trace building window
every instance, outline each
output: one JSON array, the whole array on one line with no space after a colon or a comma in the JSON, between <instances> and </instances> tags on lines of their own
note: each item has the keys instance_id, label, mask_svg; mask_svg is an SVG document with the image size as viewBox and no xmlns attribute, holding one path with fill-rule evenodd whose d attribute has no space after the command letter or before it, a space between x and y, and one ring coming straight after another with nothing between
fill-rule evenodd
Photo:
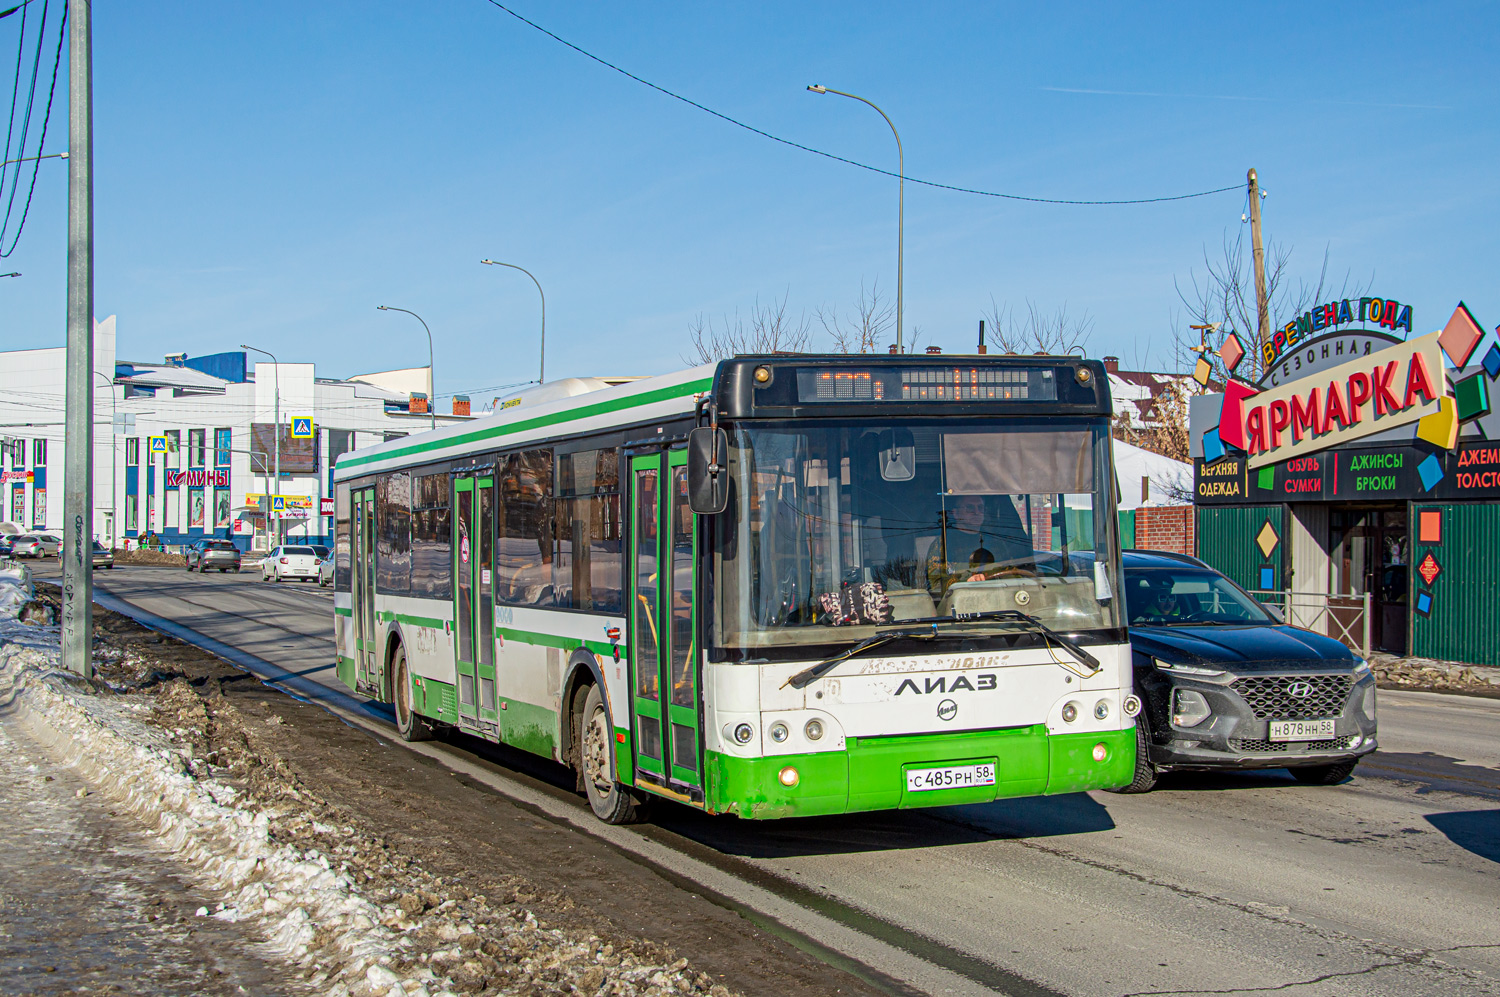
<instances>
[{"instance_id":1,"label":"building window","mask_svg":"<svg viewBox=\"0 0 1500 997\"><path fill-rule=\"evenodd\" d=\"M34 488L33 493L33 527L37 529L45 529L47 508L45 488Z\"/></svg>"},{"instance_id":2,"label":"building window","mask_svg":"<svg viewBox=\"0 0 1500 997\"><path fill-rule=\"evenodd\" d=\"M32 441L32 451L33 455L32 466L38 468L47 466L47 439L36 439Z\"/></svg>"},{"instance_id":3,"label":"building window","mask_svg":"<svg viewBox=\"0 0 1500 997\"><path fill-rule=\"evenodd\" d=\"M125 441L125 460L127 466L138 466L140 454L140 439L137 437L128 437Z\"/></svg>"},{"instance_id":4,"label":"building window","mask_svg":"<svg viewBox=\"0 0 1500 997\"><path fill-rule=\"evenodd\" d=\"M167 441L167 453L164 466L175 469L181 466L180 448L181 444L181 434L179 430L167 430L164 434Z\"/></svg>"},{"instance_id":5,"label":"building window","mask_svg":"<svg viewBox=\"0 0 1500 997\"><path fill-rule=\"evenodd\" d=\"M350 430L327 429L326 431L328 443L328 465L331 469L335 464L339 456L354 449L354 431Z\"/></svg>"},{"instance_id":6,"label":"building window","mask_svg":"<svg viewBox=\"0 0 1500 997\"><path fill-rule=\"evenodd\" d=\"M181 497L182 490L177 488L164 490L163 523L163 530L169 530L179 529Z\"/></svg>"},{"instance_id":7,"label":"building window","mask_svg":"<svg viewBox=\"0 0 1500 997\"><path fill-rule=\"evenodd\" d=\"M123 530L129 531L138 531L138 496L134 494L125 495Z\"/></svg>"},{"instance_id":8,"label":"building window","mask_svg":"<svg viewBox=\"0 0 1500 997\"><path fill-rule=\"evenodd\" d=\"M202 467L205 462L205 429L189 429L188 434L188 467Z\"/></svg>"},{"instance_id":9,"label":"building window","mask_svg":"<svg viewBox=\"0 0 1500 997\"><path fill-rule=\"evenodd\" d=\"M216 428L215 433L215 466L225 466L231 464L232 431L228 428Z\"/></svg>"}]
</instances>

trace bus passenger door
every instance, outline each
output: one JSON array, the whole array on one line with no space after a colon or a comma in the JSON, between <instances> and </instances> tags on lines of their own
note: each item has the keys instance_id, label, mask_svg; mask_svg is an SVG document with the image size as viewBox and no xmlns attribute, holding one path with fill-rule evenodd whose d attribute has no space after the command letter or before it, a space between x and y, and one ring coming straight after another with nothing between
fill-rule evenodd
<instances>
[{"instance_id":1,"label":"bus passenger door","mask_svg":"<svg viewBox=\"0 0 1500 997\"><path fill-rule=\"evenodd\" d=\"M375 632L374 505L373 489L358 489L351 493L351 536L350 540L352 617L356 665L355 674L355 689L362 691L379 691L380 663L376 659L377 652Z\"/></svg>"},{"instance_id":2,"label":"bus passenger door","mask_svg":"<svg viewBox=\"0 0 1500 997\"><path fill-rule=\"evenodd\" d=\"M631 463L632 513L630 646L633 690L636 767L652 782L689 799L702 787L698 729L696 649L693 633L693 517L686 504L686 455L682 452L634 457Z\"/></svg>"},{"instance_id":3,"label":"bus passenger door","mask_svg":"<svg viewBox=\"0 0 1500 997\"><path fill-rule=\"evenodd\" d=\"M453 525L455 650L457 679L457 702L460 718L496 723L493 592L491 553L494 502L492 477L464 473L454 479Z\"/></svg>"}]
</instances>

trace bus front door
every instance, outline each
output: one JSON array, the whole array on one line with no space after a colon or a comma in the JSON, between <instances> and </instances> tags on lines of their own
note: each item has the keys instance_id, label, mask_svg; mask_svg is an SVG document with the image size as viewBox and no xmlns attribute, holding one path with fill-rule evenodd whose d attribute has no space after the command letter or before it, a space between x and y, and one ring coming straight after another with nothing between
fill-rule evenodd
<instances>
[{"instance_id":1,"label":"bus front door","mask_svg":"<svg viewBox=\"0 0 1500 997\"><path fill-rule=\"evenodd\" d=\"M375 632L374 498L373 489L362 489L351 492L351 583L352 619L356 665L355 674L355 687L358 691L379 693L380 664L377 660L378 651Z\"/></svg>"},{"instance_id":2,"label":"bus front door","mask_svg":"<svg viewBox=\"0 0 1500 997\"><path fill-rule=\"evenodd\" d=\"M642 782L684 799L701 800L702 784L695 603L694 517L688 505L685 450L632 458L631 468L633 524L630 637L637 771L645 776Z\"/></svg>"},{"instance_id":3,"label":"bus front door","mask_svg":"<svg viewBox=\"0 0 1500 997\"><path fill-rule=\"evenodd\" d=\"M465 473L454 479L453 555L455 560L455 646L459 718L497 724L495 644L491 550L493 533L494 486L493 477Z\"/></svg>"}]
</instances>

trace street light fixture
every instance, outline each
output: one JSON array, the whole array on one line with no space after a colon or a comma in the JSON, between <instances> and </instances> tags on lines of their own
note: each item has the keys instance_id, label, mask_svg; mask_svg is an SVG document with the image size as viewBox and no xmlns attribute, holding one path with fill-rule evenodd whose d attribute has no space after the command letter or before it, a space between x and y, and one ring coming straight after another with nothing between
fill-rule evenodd
<instances>
[{"instance_id":1,"label":"street light fixture","mask_svg":"<svg viewBox=\"0 0 1500 997\"><path fill-rule=\"evenodd\" d=\"M279 463L281 431L279 411L279 361L271 352L244 344L240 344L242 349L263 354L271 357L274 367L274 418L275 422L273 434L274 439L275 463L274 473L276 482L275 493L279 495L281 484ZM281 521L278 516L275 529L276 543L272 546L280 546L282 541L281 532ZM268 503L274 506L274 500L268 493ZM267 508L269 534L269 522L272 509Z\"/></svg>"},{"instance_id":2,"label":"street light fixture","mask_svg":"<svg viewBox=\"0 0 1500 997\"><path fill-rule=\"evenodd\" d=\"M427 333L429 341L429 366L428 403L430 418L430 429L435 431L435 407L433 355L433 342L430 329L422 318L414 312L406 309L389 306L379 305L376 310L402 312L413 316L422 324Z\"/></svg>"},{"instance_id":3,"label":"street light fixture","mask_svg":"<svg viewBox=\"0 0 1500 997\"><path fill-rule=\"evenodd\" d=\"M11 272L13 273L1 274L0 273L0 277L18 277L23 275L19 272Z\"/></svg>"},{"instance_id":4,"label":"street light fixture","mask_svg":"<svg viewBox=\"0 0 1500 997\"><path fill-rule=\"evenodd\" d=\"M898 148L898 174L899 188L898 211L898 258L896 315L897 327L897 352L904 352L903 327L904 306L903 289L904 243L904 153L898 133L894 125L884 111L871 101L860 96L819 85L809 85L806 90L819 94L835 94L863 102L877 111L891 129Z\"/></svg>"},{"instance_id":5,"label":"street light fixture","mask_svg":"<svg viewBox=\"0 0 1500 997\"><path fill-rule=\"evenodd\" d=\"M483 258L480 263L487 265L496 265L518 270L524 273L532 279L538 290L541 297L541 340L538 384L544 384L545 362L545 295L539 282L530 272L517 265Z\"/></svg>"}]
</instances>

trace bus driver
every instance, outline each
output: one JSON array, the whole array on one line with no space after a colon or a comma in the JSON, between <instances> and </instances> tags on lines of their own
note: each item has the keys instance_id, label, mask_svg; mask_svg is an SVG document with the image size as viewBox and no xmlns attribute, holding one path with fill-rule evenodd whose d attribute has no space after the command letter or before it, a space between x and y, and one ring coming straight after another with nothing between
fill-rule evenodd
<instances>
[{"instance_id":1,"label":"bus driver","mask_svg":"<svg viewBox=\"0 0 1500 997\"><path fill-rule=\"evenodd\" d=\"M1018 570L1033 571L1035 555L1032 544L1011 500L1006 496L995 497L998 513L992 517L989 512L990 503L983 495L963 495L956 498L942 532L929 547L926 560L929 588L935 593L941 593L954 583L964 581L982 581Z\"/></svg>"}]
</instances>

